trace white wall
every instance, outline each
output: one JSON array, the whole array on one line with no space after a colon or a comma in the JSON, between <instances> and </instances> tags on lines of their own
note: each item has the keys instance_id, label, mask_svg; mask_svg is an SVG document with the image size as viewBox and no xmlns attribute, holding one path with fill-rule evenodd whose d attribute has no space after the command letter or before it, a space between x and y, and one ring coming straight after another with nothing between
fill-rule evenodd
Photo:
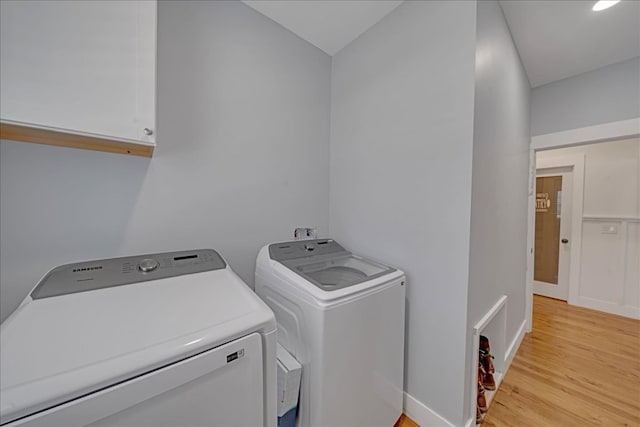
<instances>
[{"instance_id":1,"label":"white wall","mask_svg":"<svg viewBox=\"0 0 640 427\"><path fill-rule=\"evenodd\" d=\"M503 295L507 295L506 337L493 337L495 341L504 340L507 346L514 340L525 318L525 291L527 220L529 153L529 112L530 86L501 9L497 1L478 2L477 29L475 104L473 151L473 170L468 308L468 324L469 328L467 353L468 367L477 355L472 354L471 329ZM471 382L467 382L466 396L471 396ZM466 402L465 413L469 414L470 402ZM470 375L475 378L475 371Z\"/></svg>"},{"instance_id":2,"label":"white wall","mask_svg":"<svg viewBox=\"0 0 640 427\"><path fill-rule=\"evenodd\" d=\"M217 248L244 280L252 284L255 260L259 248L268 242L289 239L295 226L314 225L324 236L328 231L330 57L240 2L164 2L159 3L158 66L158 146L152 160L148 159L24 143L2 141L0 156L0 255L0 315L3 320L47 270L61 263L139 253L206 247Z\"/></svg>"},{"instance_id":3,"label":"white wall","mask_svg":"<svg viewBox=\"0 0 640 427\"><path fill-rule=\"evenodd\" d=\"M333 57L332 71L330 232L333 236L351 250L395 265L408 273L405 389L410 395L456 425L462 424L467 294L469 245L475 33L475 2L446 2L431 1L405 3Z\"/></svg>"},{"instance_id":4,"label":"white wall","mask_svg":"<svg viewBox=\"0 0 640 427\"><path fill-rule=\"evenodd\" d=\"M639 271L640 255L640 138L594 144L539 152L536 159L555 159L570 156L585 156L584 187L584 199L582 217L582 239L578 286L578 300L573 302L579 305L626 316L640 318L640 275ZM614 232L610 234L611 226Z\"/></svg>"},{"instance_id":5,"label":"white wall","mask_svg":"<svg viewBox=\"0 0 640 427\"><path fill-rule=\"evenodd\" d=\"M538 135L640 117L640 58L632 59L534 88L531 94L531 135Z\"/></svg>"}]
</instances>

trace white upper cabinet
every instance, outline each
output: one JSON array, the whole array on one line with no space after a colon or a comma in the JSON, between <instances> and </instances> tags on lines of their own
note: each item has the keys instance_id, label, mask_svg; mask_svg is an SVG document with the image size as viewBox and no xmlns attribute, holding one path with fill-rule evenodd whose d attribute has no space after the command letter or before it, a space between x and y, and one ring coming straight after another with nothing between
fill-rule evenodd
<instances>
[{"instance_id":1,"label":"white upper cabinet","mask_svg":"<svg viewBox=\"0 0 640 427\"><path fill-rule=\"evenodd\" d=\"M2 1L0 6L0 119L5 123L125 142L155 144L156 47L157 2L153 0L139 1L126 0L58 1Z\"/></svg>"}]
</instances>

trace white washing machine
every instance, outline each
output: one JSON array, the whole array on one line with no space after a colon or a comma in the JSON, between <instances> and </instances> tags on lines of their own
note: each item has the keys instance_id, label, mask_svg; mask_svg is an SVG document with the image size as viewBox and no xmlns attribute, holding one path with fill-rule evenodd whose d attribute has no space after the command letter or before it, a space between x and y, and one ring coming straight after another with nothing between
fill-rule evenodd
<instances>
[{"instance_id":1,"label":"white washing machine","mask_svg":"<svg viewBox=\"0 0 640 427\"><path fill-rule=\"evenodd\" d=\"M402 271L353 255L331 238L271 244L262 248L257 258L256 275L256 291L275 313L278 326L278 341L303 365L298 426L379 426L392 427L401 414L403 403L404 331L405 309L405 277Z\"/></svg>"},{"instance_id":2,"label":"white washing machine","mask_svg":"<svg viewBox=\"0 0 640 427\"><path fill-rule=\"evenodd\" d=\"M101 426L276 426L276 323L272 312L230 268L215 250L194 250L76 263L55 268L45 275L19 307L0 327L0 423L4 426Z\"/></svg>"}]
</instances>

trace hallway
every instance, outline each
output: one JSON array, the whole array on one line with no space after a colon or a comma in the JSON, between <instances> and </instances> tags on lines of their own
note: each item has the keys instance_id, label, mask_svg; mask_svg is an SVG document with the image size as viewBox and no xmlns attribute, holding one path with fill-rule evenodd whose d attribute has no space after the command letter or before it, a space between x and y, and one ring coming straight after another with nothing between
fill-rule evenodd
<instances>
[{"instance_id":1,"label":"hallway","mask_svg":"<svg viewBox=\"0 0 640 427\"><path fill-rule=\"evenodd\" d=\"M640 321L568 305L561 301L534 295L533 332L526 336L487 414L483 426L583 426L590 425L613 426L640 426Z\"/></svg>"}]
</instances>

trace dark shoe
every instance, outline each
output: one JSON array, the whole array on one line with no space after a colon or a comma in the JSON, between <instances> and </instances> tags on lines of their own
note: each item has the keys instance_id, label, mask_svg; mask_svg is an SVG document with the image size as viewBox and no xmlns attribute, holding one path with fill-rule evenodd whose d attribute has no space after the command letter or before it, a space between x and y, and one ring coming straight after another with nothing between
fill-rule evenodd
<instances>
[{"instance_id":1,"label":"dark shoe","mask_svg":"<svg viewBox=\"0 0 640 427\"><path fill-rule=\"evenodd\" d=\"M492 360L493 356L488 353L484 350L480 349L479 353L479 357L480 363L484 369L484 375L483 386L488 390L495 390L496 386L494 376L495 369Z\"/></svg>"},{"instance_id":2,"label":"dark shoe","mask_svg":"<svg viewBox=\"0 0 640 427\"><path fill-rule=\"evenodd\" d=\"M493 374L486 371L483 364L480 365L483 371L482 381L482 385L485 389L490 390L495 390L496 388L495 380Z\"/></svg>"},{"instance_id":3,"label":"dark shoe","mask_svg":"<svg viewBox=\"0 0 640 427\"><path fill-rule=\"evenodd\" d=\"M486 373L488 374L485 374L484 382L482 384L485 389L491 391L496 390L496 385L494 377L492 374Z\"/></svg>"},{"instance_id":4,"label":"dark shoe","mask_svg":"<svg viewBox=\"0 0 640 427\"><path fill-rule=\"evenodd\" d=\"M495 368L492 360L493 356L489 353L484 350L480 349L479 354L479 359L485 370L487 374L494 374L495 372Z\"/></svg>"},{"instance_id":5,"label":"dark shoe","mask_svg":"<svg viewBox=\"0 0 640 427\"><path fill-rule=\"evenodd\" d=\"M483 421L484 417L483 415L477 407L476 414L476 424L481 424Z\"/></svg>"},{"instance_id":6,"label":"dark shoe","mask_svg":"<svg viewBox=\"0 0 640 427\"><path fill-rule=\"evenodd\" d=\"M479 355L480 361L483 365L486 372L490 374L494 374L495 372L493 361L492 362L493 357L490 352L490 346L489 341L487 337L481 335L480 338Z\"/></svg>"},{"instance_id":7,"label":"dark shoe","mask_svg":"<svg viewBox=\"0 0 640 427\"><path fill-rule=\"evenodd\" d=\"M485 376L486 374L482 365L483 364L478 364L478 373L477 380L478 384L477 389L477 406L481 412L487 412L487 403L485 393L485 389L483 383L485 380Z\"/></svg>"},{"instance_id":8,"label":"dark shoe","mask_svg":"<svg viewBox=\"0 0 640 427\"><path fill-rule=\"evenodd\" d=\"M487 407L487 403L485 394L485 390L483 386L480 382L478 382L477 401L477 407L482 413L487 412L488 408Z\"/></svg>"},{"instance_id":9,"label":"dark shoe","mask_svg":"<svg viewBox=\"0 0 640 427\"><path fill-rule=\"evenodd\" d=\"M487 353L490 353L490 346L488 338L486 336L480 335L479 342L480 342L480 346L479 348L483 350L486 350Z\"/></svg>"}]
</instances>

